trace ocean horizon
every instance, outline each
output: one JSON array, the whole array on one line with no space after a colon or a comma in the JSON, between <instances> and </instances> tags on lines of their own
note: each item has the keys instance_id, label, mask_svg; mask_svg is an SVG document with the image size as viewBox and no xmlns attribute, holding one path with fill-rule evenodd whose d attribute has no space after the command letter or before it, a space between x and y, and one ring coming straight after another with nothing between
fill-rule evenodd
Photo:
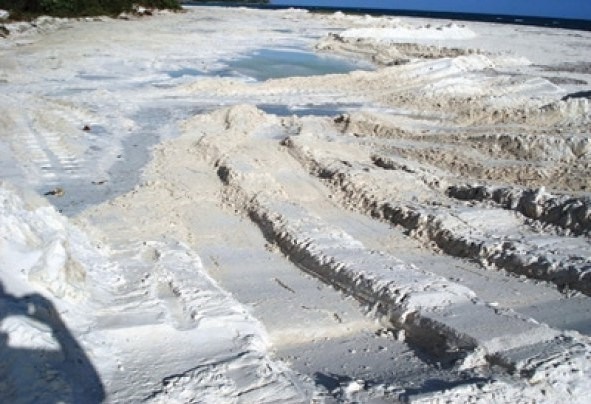
<instances>
[{"instance_id":1,"label":"ocean horizon","mask_svg":"<svg viewBox=\"0 0 591 404\"><path fill-rule=\"evenodd\" d=\"M352 0L339 1L329 0L305 0L233 1L198 1L184 0L182 4L200 6L206 5L217 6L244 6L262 8L288 8L292 7L308 9L314 11L338 11L378 15L404 16L488 22L572 29L591 31L591 3L583 5L574 5L575 1L569 0L562 2L562 6L557 6L557 2L553 0L541 0L534 6L525 7L521 4L510 8L509 1L502 0L498 2L489 1L472 5L463 0L454 0L445 2L430 0L381 1L377 0L364 1Z\"/></svg>"},{"instance_id":2,"label":"ocean horizon","mask_svg":"<svg viewBox=\"0 0 591 404\"><path fill-rule=\"evenodd\" d=\"M534 2L525 0L518 1L512 0L490 0L475 2L471 0L398 0L393 1L375 0L343 0L339 1L331 0L269 0L270 5L285 6L320 7L365 9L382 10L400 10L422 12L434 12L505 15L529 17L591 20L591 2L582 2L578 0L538 0Z\"/></svg>"}]
</instances>

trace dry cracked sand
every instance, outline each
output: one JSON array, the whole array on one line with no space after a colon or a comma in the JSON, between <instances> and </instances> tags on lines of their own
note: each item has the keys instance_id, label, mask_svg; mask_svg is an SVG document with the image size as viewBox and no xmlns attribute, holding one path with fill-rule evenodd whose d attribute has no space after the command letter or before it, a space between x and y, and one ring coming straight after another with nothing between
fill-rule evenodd
<instances>
[{"instance_id":1,"label":"dry cracked sand","mask_svg":"<svg viewBox=\"0 0 591 404\"><path fill-rule=\"evenodd\" d=\"M1 333L0 396L3 401L238 403L269 402L587 402L591 377L591 197L590 32L454 21L193 6L180 14L160 13L149 18L76 20L39 19L35 24L6 24L10 35L0 40L0 279Z\"/></svg>"}]
</instances>

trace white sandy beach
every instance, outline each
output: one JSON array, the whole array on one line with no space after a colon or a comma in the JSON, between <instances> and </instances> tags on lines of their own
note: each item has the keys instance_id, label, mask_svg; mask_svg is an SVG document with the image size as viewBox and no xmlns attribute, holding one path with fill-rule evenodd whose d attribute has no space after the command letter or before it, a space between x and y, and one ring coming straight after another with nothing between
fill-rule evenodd
<instances>
[{"instance_id":1,"label":"white sandy beach","mask_svg":"<svg viewBox=\"0 0 591 404\"><path fill-rule=\"evenodd\" d=\"M190 7L183 12L125 19L38 20L36 24L6 24L10 35L0 39L0 346L0 402L314 403L353 402L587 402L591 389L591 105L591 32L473 22L211 7Z\"/></svg>"}]
</instances>

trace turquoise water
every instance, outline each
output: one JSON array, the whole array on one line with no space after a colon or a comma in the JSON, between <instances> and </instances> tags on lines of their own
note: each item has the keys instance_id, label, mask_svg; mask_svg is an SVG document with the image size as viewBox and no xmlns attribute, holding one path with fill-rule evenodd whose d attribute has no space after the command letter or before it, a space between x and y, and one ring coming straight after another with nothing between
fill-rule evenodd
<instances>
[{"instance_id":1,"label":"turquoise water","mask_svg":"<svg viewBox=\"0 0 591 404\"><path fill-rule=\"evenodd\" d=\"M267 113L282 116L290 116L294 115L299 116L333 116L353 110L361 108L363 105L359 103L340 103L332 102L334 103L315 104L297 105L271 104L259 104L256 106Z\"/></svg>"},{"instance_id":2,"label":"turquoise water","mask_svg":"<svg viewBox=\"0 0 591 404\"><path fill-rule=\"evenodd\" d=\"M228 63L229 67L225 70L225 75L237 75L250 77L258 81L262 81L273 78L281 78L299 76L308 76L339 73L346 73L355 70L370 70L370 66L357 64L342 58L320 55L315 53L298 50L276 49L260 49L245 57L237 59Z\"/></svg>"},{"instance_id":3,"label":"turquoise water","mask_svg":"<svg viewBox=\"0 0 591 404\"><path fill-rule=\"evenodd\" d=\"M181 69L167 72L168 76L172 78L179 78L185 76L197 76L202 75L205 73L203 71L191 68L183 68Z\"/></svg>"},{"instance_id":4,"label":"turquoise water","mask_svg":"<svg viewBox=\"0 0 591 404\"><path fill-rule=\"evenodd\" d=\"M372 70L372 66L368 63L354 62L344 58L333 56L317 54L312 51L308 51L297 49L275 49L268 48L257 50L244 56L226 62L227 67L220 70L206 71L188 67L165 72L169 78L176 79L193 76L247 77L259 81L276 78L299 77L349 72L356 70Z\"/></svg>"}]
</instances>

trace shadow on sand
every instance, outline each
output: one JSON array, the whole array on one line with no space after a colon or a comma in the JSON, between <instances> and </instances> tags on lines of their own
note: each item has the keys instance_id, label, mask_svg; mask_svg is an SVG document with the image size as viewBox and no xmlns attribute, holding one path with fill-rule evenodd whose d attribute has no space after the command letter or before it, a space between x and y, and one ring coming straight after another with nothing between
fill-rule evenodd
<instances>
[{"instance_id":1,"label":"shadow on sand","mask_svg":"<svg viewBox=\"0 0 591 404\"><path fill-rule=\"evenodd\" d=\"M11 403L96 403L104 401L105 393L99 376L82 348L75 339L65 325L56 309L50 301L38 294L33 294L17 297L7 293L0 282L0 402Z\"/></svg>"}]
</instances>

